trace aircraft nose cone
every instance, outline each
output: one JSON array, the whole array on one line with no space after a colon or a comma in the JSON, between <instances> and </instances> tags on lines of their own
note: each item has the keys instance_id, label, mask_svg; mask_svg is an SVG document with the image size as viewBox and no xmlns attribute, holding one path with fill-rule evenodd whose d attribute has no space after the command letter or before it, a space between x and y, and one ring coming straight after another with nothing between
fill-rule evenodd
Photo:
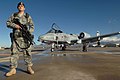
<instances>
[{"instance_id":1,"label":"aircraft nose cone","mask_svg":"<svg viewBox=\"0 0 120 80\"><path fill-rule=\"evenodd\" d=\"M40 36L40 39L44 39L44 36Z\"/></svg>"},{"instance_id":2,"label":"aircraft nose cone","mask_svg":"<svg viewBox=\"0 0 120 80\"><path fill-rule=\"evenodd\" d=\"M46 37L43 35L39 37L39 40L42 41L46 40Z\"/></svg>"},{"instance_id":3,"label":"aircraft nose cone","mask_svg":"<svg viewBox=\"0 0 120 80\"><path fill-rule=\"evenodd\" d=\"M38 40L36 41L40 41L44 40L44 36L39 36Z\"/></svg>"}]
</instances>

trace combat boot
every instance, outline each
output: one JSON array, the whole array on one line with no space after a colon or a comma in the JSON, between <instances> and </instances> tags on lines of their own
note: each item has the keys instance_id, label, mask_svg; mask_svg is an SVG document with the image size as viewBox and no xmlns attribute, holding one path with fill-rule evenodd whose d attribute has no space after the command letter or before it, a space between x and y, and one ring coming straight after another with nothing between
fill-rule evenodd
<instances>
[{"instance_id":1,"label":"combat boot","mask_svg":"<svg viewBox=\"0 0 120 80\"><path fill-rule=\"evenodd\" d=\"M12 69L8 72L6 74L7 77L11 76L15 74L16 74L16 69L14 68Z\"/></svg>"},{"instance_id":2,"label":"combat boot","mask_svg":"<svg viewBox=\"0 0 120 80\"><path fill-rule=\"evenodd\" d=\"M34 72L31 66L30 66L28 67L27 68L28 73L32 74L33 76Z\"/></svg>"}]
</instances>

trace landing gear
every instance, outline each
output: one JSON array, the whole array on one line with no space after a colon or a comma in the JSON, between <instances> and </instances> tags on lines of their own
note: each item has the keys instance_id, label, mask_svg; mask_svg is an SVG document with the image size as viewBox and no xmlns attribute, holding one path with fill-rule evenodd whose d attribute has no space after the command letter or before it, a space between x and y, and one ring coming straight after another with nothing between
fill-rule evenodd
<instances>
[{"instance_id":1,"label":"landing gear","mask_svg":"<svg viewBox=\"0 0 120 80\"><path fill-rule=\"evenodd\" d=\"M51 52L55 51L53 50L55 49L51 48Z\"/></svg>"},{"instance_id":2,"label":"landing gear","mask_svg":"<svg viewBox=\"0 0 120 80\"><path fill-rule=\"evenodd\" d=\"M62 50L64 51L66 49L66 45L64 44L62 44Z\"/></svg>"},{"instance_id":3,"label":"landing gear","mask_svg":"<svg viewBox=\"0 0 120 80\"><path fill-rule=\"evenodd\" d=\"M100 46L100 41L99 42L98 40L97 45Z\"/></svg>"},{"instance_id":4,"label":"landing gear","mask_svg":"<svg viewBox=\"0 0 120 80\"><path fill-rule=\"evenodd\" d=\"M87 49L87 43L83 43L83 50L81 51L85 52L89 51Z\"/></svg>"},{"instance_id":5,"label":"landing gear","mask_svg":"<svg viewBox=\"0 0 120 80\"><path fill-rule=\"evenodd\" d=\"M55 43L52 43L51 46L51 52L53 52L55 48Z\"/></svg>"},{"instance_id":6,"label":"landing gear","mask_svg":"<svg viewBox=\"0 0 120 80\"><path fill-rule=\"evenodd\" d=\"M66 50L66 44L62 44L59 46L54 43L52 43L51 46L51 52L55 51L55 49L61 48L63 51Z\"/></svg>"}]
</instances>

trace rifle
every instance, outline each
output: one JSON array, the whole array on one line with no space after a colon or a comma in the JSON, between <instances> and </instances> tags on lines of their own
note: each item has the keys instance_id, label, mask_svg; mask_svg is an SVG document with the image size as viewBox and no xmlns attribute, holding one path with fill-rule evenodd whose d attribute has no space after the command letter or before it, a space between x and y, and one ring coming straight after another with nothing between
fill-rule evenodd
<instances>
[{"instance_id":1,"label":"rifle","mask_svg":"<svg viewBox=\"0 0 120 80\"><path fill-rule=\"evenodd\" d=\"M23 29L21 29L22 35L23 39L24 37L29 43L30 41L29 47L32 43L32 45L36 43L33 41L34 35L33 35L28 31L27 26L20 23L19 19L14 19L13 22L18 25Z\"/></svg>"}]
</instances>

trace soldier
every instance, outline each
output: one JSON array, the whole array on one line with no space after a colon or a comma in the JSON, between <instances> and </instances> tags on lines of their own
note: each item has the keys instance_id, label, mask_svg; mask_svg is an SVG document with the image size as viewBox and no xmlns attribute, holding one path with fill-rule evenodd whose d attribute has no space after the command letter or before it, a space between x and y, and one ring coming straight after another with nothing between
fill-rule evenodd
<instances>
[{"instance_id":1,"label":"soldier","mask_svg":"<svg viewBox=\"0 0 120 80\"><path fill-rule=\"evenodd\" d=\"M28 43L30 42L26 40L25 37L23 37L22 29L20 25L17 24L13 21L16 19L18 19L21 24L26 25L27 29L29 32L29 33L33 34L32 33L34 30L34 26L31 16L27 13L23 12L25 11L25 6L23 2L19 2L17 6L18 12L17 12L13 14L12 15L8 20L6 24L7 24L7 27L12 29L12 31L14 32L10 33L11 41L12 45L11 43L11 51L10 66L10 71L6 73L6 76L11 76L15 74L16 74L16 69L18 65L18 61L17 63L19 56L19 52L22 51L24 56L24 61L25 61L27 66L27 70L29 74L34 74L34 72L32 68L33 63L32 62L32 58L31 51L32 45Z\"/></svg>"}]
</instances>

